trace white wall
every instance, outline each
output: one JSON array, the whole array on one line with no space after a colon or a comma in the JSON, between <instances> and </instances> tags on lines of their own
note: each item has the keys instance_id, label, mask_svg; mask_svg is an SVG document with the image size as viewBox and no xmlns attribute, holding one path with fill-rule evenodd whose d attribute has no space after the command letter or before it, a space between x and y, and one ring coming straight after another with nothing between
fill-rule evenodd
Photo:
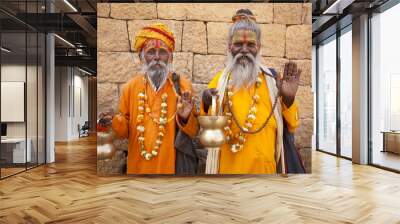
<instances>
[{"instance_id":1,"label":"white wall","mask_svg":"<svg viewBox=\"0 0 400 224\"><path fill-rule=\"evenodd\" d=\"M25 65L15 64L5 64L1 66L1 81L11 81L26 82L25 77L27 71L28 73L29 83L29 87L36 86L36 80L32 80L32 78L30 78L30 74L36 74L36 67L28 65L26 69ZM36 113L31 113L33 110L36 111L36 105L37 107L36 98L36 88L27 88L27 102L31 108L28 112L27 115L28 122L36 122L37 117ZM7 122L7 137L25 137L25 122ZM33 124L28 124L28 128L33 127ZM7 110L7 108L1 108L1 110ZM30 132L28 131L28 138ZM34 129L36 130L36 125ZM34 104L31 103L34 102Z\"/></svg>"},{"instance_id":2,"label":"white wall","mask_svg":"<svg viewBox=\"0 0 400 224\"><path fill-rule=\"evenodd\" d=\"M55 87L56 85L55 98L55 122L56 126L55 141L67 141L79 138L78 128L78 124L82 126L88 119L88 78L84 76L80 71L75 68L69 67L56 67L56 80ZM81 106L81 112L80 114L79 106Z\"/></svg>"},{"instance_id":3,"label":"white wall","mask_svg":"<svg viewBox=\"0 0 400 224\"><path fill-rule=\"evenodd\" d=\"M25 64L23 65L14 64L11 64L7 65L2 65L1 68L1 81L18 81L25 82L25 76L26 72L25 69ZM7 123L7 137L25 137L25 123L23 122L9 122L11 123ZM6 108L1 108L1 110L6 110Z\"/></svg>"},{"instance_id":4,"label":"white wall","mask_svg":"<svg viewBox=\"0 0 400 224\"><path fill-rule=\"evenodd\" d=\"M68 71L68 67L56 67L55 70L55 141L68 141L68 115L69 117L68 110L69 107L68 102L69 98L68 93L69 80Z\"/></svg>"},{"instance_id":5,"label":"white wall","mask_svg":"<svg viewBox=\"0 0 400 224\"><path fill-rule=\"evenodd\" d=\"M71 133L75 138L78 137L78 130L77 128L78 124L83 125L85 121L88 121L88 78L83 76L82 77L80 71L77 76L77 70L75 70L74 81L74 85L75 89L73 99L75 100L74 105L74 109L75 111L74 116L72 120L72 131Z\"/></svg>"},{"instance_id":6,"label":"white wall","mask_svg":"<svg viewBox=\"0 0 400 224\"><path fill-rule=\"evenodd\" d=\"M20 81L25 82L25 63L24 65L12 64L1 65L1 80L4 81Z\"/></svg>"}]
</instances>

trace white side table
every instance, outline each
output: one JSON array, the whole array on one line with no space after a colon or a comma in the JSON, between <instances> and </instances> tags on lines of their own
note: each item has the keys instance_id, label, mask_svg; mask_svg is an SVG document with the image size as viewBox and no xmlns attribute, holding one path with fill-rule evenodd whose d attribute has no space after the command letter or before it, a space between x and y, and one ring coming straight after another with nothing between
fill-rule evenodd
<instances>
[{"instance_id":1,"label":"white side table","mask_svg":"<svg viewBox=\"0 0 400 224\"><path fill-rule=\"evenodd\" d=\"M31 162L31 155L32 157L31 150L32 141L28 137L25 143L25 138L7 138L1 140L1 144L9 146L12 145L13 149L13 163L20 163ZM25 145L27 142L27 149L25 153Z\"/></svg>"}]
</instances>

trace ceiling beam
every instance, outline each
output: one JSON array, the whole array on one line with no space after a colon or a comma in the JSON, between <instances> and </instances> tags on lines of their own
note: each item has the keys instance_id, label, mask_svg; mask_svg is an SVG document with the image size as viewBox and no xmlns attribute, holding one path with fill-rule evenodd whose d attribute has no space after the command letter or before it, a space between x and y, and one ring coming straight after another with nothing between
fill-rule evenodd
<instances>
[{"instance_id":1,"label":"ceiling beam","mask_svg":"<svg viewBox=\"0 0 400 224\"><path fill-rule=\"evenodd\" d=\"M93 38L97 38L97 30L88 22L86 18L84 18L81 14L77 13L70 13L66 15L84 30L89 36Z\"/></svg>"},{"instance_id":2,"label":"ceiling beam","mask_svg":"<svg viewBox=\"0 0 400 224\"><path fill-rule=\"evenodd\" d=\"M55 65L58 66L74 66L87 67L94 71L96 71L97 63L97 59L89 56L55 56Z\"/></svg>"}]
</instances>

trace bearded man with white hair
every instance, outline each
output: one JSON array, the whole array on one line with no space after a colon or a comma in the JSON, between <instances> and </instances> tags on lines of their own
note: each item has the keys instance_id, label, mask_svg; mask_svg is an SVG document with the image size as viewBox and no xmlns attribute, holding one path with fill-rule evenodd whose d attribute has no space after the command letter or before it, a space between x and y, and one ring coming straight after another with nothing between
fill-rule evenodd
<instances>
[{"instance_id":1,"label":"bearded man with white hair","mask_svg":"<svg viewBox=\"0 0 400 224\"><path fill-rule=\"evenodd\" d=\"M175 46L175 42L173 34L166 25L161 23L157 23L144 27L140 30L135 38L134 48L138 53L143 64L141 73L136 76L125 84L120 98L119 111L115 116L108 114L102 114L102 120L112 119L112 128L117 137L129 139L127 162L127 174L175 174L175 161L176 155L174 144L177 128L184 132L187 136L194 136L196 132L197 119L191 114L193 106L191 98L192 87L190 81L182 77L178 80L174 79L174 73L172 69L173 52ZM178 92L182 92L181 96Z\"/></svg>"},{"instance_id":2,"label":"bearded man with white hair","mask_svg":"<svg viewBox=\"0 0 400 224\"><path fill-rule=\"evenodd\" d=\"M251 11L247 9L240 9L232 19L234 23L229 30L228 45L228 63L224 70L217 73L203 93L201 114L208 114L212 95L218 96L218 111L228 117L228 124L224 129L227 141L221 148L219 167L219 174L272 174L277 172L280 168L284 168L285 164L281 161L283 156L283 129L285 124L291 134L299 124L297 113L298 109L298 103L295 99L301 72L294 63L286 63L283 76L276 74L275 70L267 68L260 63L261 55L260 51L261 45L261 31Z\"/></svg>"}]
</instances>

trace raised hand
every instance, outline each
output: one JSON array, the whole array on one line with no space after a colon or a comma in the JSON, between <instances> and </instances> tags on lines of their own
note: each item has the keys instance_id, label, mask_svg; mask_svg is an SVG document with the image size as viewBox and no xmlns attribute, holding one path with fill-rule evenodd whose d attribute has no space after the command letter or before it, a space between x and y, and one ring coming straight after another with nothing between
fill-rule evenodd
<instances>
[{"instance_id":1,"label":"raised hand","mask_svg":"<svg viewBox=\"0 0 400 224\"><path fill-rule=\"evenodd\" d=\"M177 109L177 113L179 117L183 122L187 122L191 112L192 112L193 106L192 98L190 92L186 91L184 92L183 92L182 96L179 96L178 100Z\"/></svg>"},{"instance_id":2,"label":"raised hand","mask_svg":"<svg viewBox=\"0 0 400 224\"><path fill-rule=\"evenodd\" d=\"M300 77L302 70L297 68L297 64L293 62L290 62L285 64L284 70L283 77L277 76L277 86L280 93L283 101L287 107L290 107L293 103L298 89Z\"/></svg>"}]
</instances>

